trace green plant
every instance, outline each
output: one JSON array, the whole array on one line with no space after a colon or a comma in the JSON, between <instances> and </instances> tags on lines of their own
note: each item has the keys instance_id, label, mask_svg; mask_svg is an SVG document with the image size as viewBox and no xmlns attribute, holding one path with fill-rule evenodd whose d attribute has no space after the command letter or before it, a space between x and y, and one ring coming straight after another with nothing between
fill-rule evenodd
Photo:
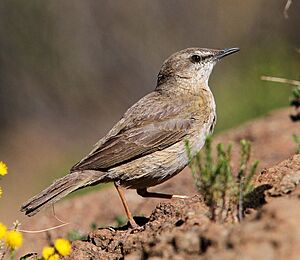
<instances>
[{"instance_id":1,"label":"green plant","mask_svg":"<svg viewBox=\"0 0 300 260\"><path fill-rule=\"evenodd\" d=\"M74 229L72 230L70 230L67 234L67 239L72 242L72 241L81 240L87 240L87 236L88 238L87 234L84 234L78 230Z\"/></svg>"},{"instance_id":2,"label":"green plant","mask_svg":"<svg viewBox=\"0 0 300 260\"><path fill-rule=\"evenodd\" d=\"M300 154L300 135L294 134L293 135L293 140L296 145L296 153L299 154Z\"/></svg>"},{"instance_id":3,"label":"green plant","mask_svg":"<svg viewBox=\"0 0 300 260\"><path fill-rule=\"evenodd\" d=\"M240 161L238 173L234 174L231 164L232 158L232 145L228 145L226 149L223 143L218 144L216 148L217 152L216 159L213 158L212 141L211 135L206 140L205 146L203 152L199 152L193 156L191 152L191 149L188 141L186 141L186 148L190 163L190 166L196 186L199 192L203 197L206 204L209 208L210 218L215 221L225 221L230 214L228 213L235 214L239 221L243 218L243 204L245 201L247 196L253 189L251 182L258 165L258 161L256 161L248 168L251 150L251 145L249 141L243 140L240 143Z\"/></svg>"},{"instance_id":4,"label":"green plant","mask_svg":"<svg viewBox=\"0 0 300 260\"><path fill-rule=\"evenodd\" d=\"M91 231L95 231L97 228L97 224L94 222L93 221L90 225L90 227Z\"/></svg>"},{"instance_id":5,"label":"green plant","mask_svg":"<svg viewBox=\"0 0 300 260\"><path fill-rule=\"evenodd\" d=\"M296 111L296 114L292 115L290 115L290 117L293 122L300 121L300 110L299 112L300 104L300 86L296 87L295 86L292 90L292 97L290 99L290 106L294 107Z\"/></svg>"},{"instance_id":6,"label":"green plant","mask_svg":"<svg viewBox=\"0 0 300 260\"><path fill-rule=\"evenodd\" d=\"M266 76L262 76L261 79L264 80L281 83L292 85L294 86L292 89L292 96L290 97L290 101L289 105L295 109L295 113L290 115L290 119L294 122L300 122L300 81L282 78ZM295 153L300 153L299 135L295 134L293 134L293 139L296 144L296 148Z\"/></svg>"},{"instance_id":7,"label":"green plant","mask_svg":"<svg viewBox=\"0 0 300 260\"><path fill-rule=\"evenodd\" d=\"M115 221L117 225L117 227L121 227L125 225L127 222L127 220L125 216L121 215L116 215L115 217Z\"/></svg>"}]
</instances>

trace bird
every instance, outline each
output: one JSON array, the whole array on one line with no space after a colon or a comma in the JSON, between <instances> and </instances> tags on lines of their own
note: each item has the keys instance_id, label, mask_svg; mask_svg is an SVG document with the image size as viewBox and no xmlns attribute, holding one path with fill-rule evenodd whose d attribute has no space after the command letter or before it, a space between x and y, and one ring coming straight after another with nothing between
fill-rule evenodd
<instances>
[{"instance_id":1,"label":"bird","mask_svg":"<svg viewBox=\"0 0 300 260\"><path fill-rule=\"evenodd\" d=\"M51 205L72 192L85 187L110 182L114 183L123 205L131 228L139 228L131 213L124 194L124 188L135 189L140 196L170 199L175 198L183 198L187 196L150 192L147 188L163 183L183 170L190 163L186 150L186 142L189 142L191 156L195 155L203 146L207 136L212 133L216 122L216 104L208 83L213 68L219 60L231 54L238 52L239 48L214 49L202 48L187 48L173 54L164 61L157 77L157 83L155 89L131 106L107 134L96 143L90 153L72 167L69 173L63 177L55 181L49 187L30 199L22 205L21 211L30 216L34 215L47 205Z\"/></svg>"}]
</instances>

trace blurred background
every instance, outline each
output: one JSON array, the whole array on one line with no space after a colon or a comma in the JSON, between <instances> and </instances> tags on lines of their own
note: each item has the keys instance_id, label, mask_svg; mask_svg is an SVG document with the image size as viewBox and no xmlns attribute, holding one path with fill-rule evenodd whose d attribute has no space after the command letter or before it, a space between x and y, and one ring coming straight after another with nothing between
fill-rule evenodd
<instances>
[{"instance_id":1,"label":"blurred background","mask_svg":"<svg viewBox=\"0 0 300 260\"><path fill-rule=\"evenodd\" d=\"M284 19L283 11L286 1L282 0L230 0L224 1L218 0L160 1L156 0L108 1L101 0L71 1L33 1L1 0L0 8L0 159L9 165L9 174L0 180L3 194L0 200L0 220L9 226L16 218L22 221L23 217L19 212L20 204L47 186L56 178L67 173L69 168L89 152L93 144L109 130L130 105L155 88L157 75L164 60L174 52L187 47L203 47L214 48L241 47L241 52L223 60L216 66L210 80L210 85L216 99L218 113L217 132L234 127L252 118L260 116L277 107L287 106L291 87L259 80L262 75L269 75L294 79L299 79L300 73L299 67L300 27L300 2L294 0L288 12L290 18Z\"/></svg>"}]
</instances>

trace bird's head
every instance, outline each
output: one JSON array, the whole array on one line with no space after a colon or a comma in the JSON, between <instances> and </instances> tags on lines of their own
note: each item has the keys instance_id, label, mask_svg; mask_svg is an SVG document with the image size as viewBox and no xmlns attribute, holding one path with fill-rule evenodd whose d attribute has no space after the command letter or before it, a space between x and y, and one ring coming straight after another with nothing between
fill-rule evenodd
<instances>
[{"instance_id":1,"label":"bird's head","mask_svg":"<svg viewBox=\"0 0 300 260\"><path fill-rule=\"evenodd\" d=\"M226 56L234 53L240 50L239 48L217 49L193 48L188 48L175 53L172 55L164 62L158 75L157 87L171 80L172 81L189 82L189 84L196 84L203 83L207 85L208 80L214 66L219 60Z\"/></svg>"}]
</instances>

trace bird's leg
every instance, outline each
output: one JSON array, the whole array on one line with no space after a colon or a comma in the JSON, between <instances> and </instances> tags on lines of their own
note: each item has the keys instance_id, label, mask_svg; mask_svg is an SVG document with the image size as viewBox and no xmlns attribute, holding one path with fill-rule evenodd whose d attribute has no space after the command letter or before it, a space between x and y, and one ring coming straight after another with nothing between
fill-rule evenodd
<instances>
[{"instance_id":1,"label":"bird's leg","mask_svg":"<svg viewBox=\"0 0 300 260\"><path fill-rule=\"evenodd\" d=\"M120 187L115 181L114 184L116 188L121 200L125 210L127 216L130 224L133 229L138 229L139 227L136 223L130 211L123 191Z\"/></svg>"},{"instance_id":2,"label":"bird's leg","mask_svg":"<svg viewBox=\"0 0 300 260\"><path fill-rule=\"evenodd\" d=\"M143 197L161 198L168 199L177 198L182 199L186 199L190 197L184 195L180 195L166 194L162 193L148 192L146 188L142 188L144 189L137 189L137 194L138 194Z\"/></svg>"}]
</instances>

